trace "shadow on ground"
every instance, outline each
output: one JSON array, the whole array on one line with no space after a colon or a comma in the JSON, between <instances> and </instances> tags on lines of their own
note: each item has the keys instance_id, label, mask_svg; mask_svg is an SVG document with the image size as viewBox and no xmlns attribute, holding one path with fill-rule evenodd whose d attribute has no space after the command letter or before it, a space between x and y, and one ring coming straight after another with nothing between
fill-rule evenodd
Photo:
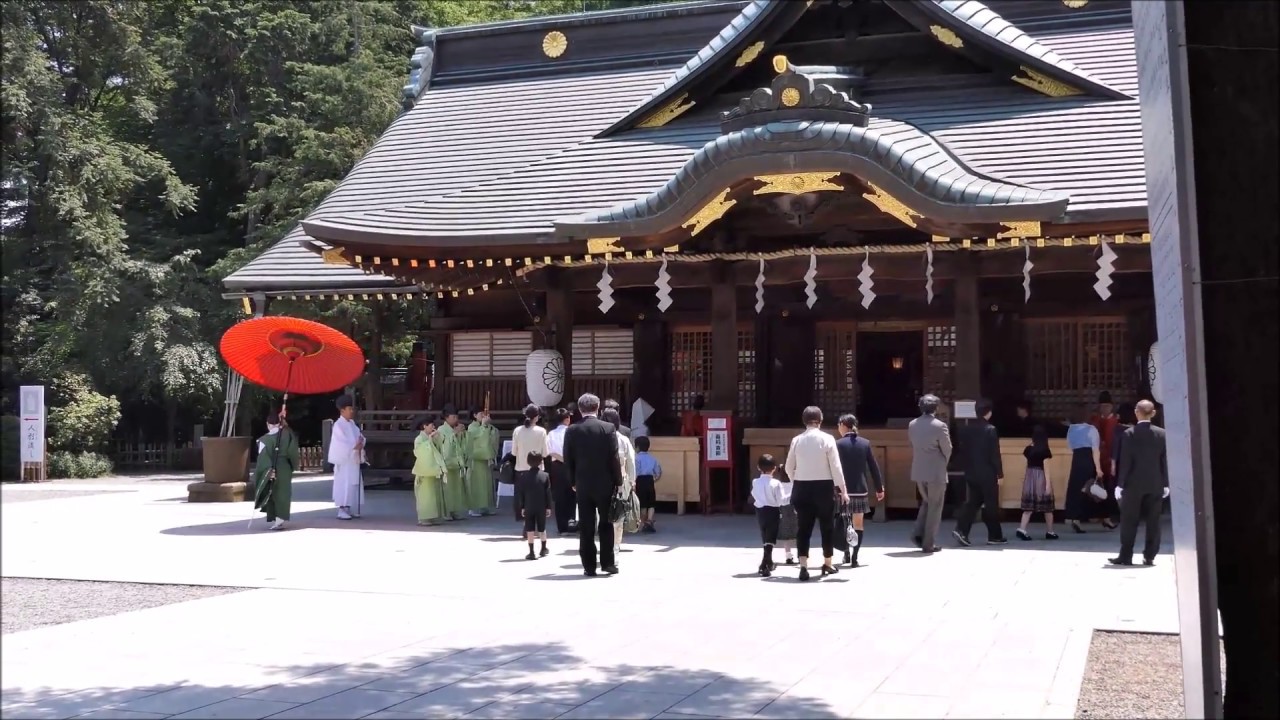
<instances>
[{"instance_id":1,"label":"shadow on ground","mask_svg":"<svg viewBox=\"0 0 1280 720\"><path fill-rule=\"evenodd\" d=\"M681 717L779 717L834 718L841 715L821 698L782 694L786 686L711 671L667 666L588 665L560 644L514 644L467 648L432 648L429 640L341 666L317 665L262 666L262 679L222 684L188 681L139 686L101 686L78 689L12 686L6 679L2 711L5 719L93 717L150 717L128 713L246 718L335 717L361 718L385 711L407 714L386 717L550 718L630 718Z\"/></svg>"}]
</instances>

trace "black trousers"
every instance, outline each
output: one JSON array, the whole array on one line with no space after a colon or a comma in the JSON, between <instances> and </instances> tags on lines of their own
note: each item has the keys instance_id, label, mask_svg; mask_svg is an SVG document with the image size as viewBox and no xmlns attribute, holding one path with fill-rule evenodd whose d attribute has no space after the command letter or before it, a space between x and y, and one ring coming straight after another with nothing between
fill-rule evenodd
<instances>
[{"instance_id":1,"label":"black trousers","mask_svg":"<svg viewBox=\"0 0 1280 720\"><path fill-rule=\"evenodd\" d=\"M834 546L835 487L832 480L820 480L818 481L793 481L792 504L797 514L798 529L797 540L797 556L809 558L810 541L815 522L818 526L824 559L833 557Z\"/></svg>"},{"instance_id":2,"label":"black trousers","mask_svg":"<svg viewBox=\"0 0 1280 720\"><path fill-rule=\"evenodd\" d=\"M551 486L554 514L557 531L562 534L569 532L571 522L573 518L576 501L575 494L564 465L562 461L550 460L547 465Z\"/></svg>"},{"instance_id":3,"label":"black trousers","mask_svg":"<svg viewBox=\"0 0 1280 720\"><path fill-rule=\"evenodd\" d=\"M1003 533L999 518L999 486L997 480L993 477L974 480L966 476L967 496L966 501L958 513L956 530L967 539L980 507L982 512L982 521L986 526L989 540L1003 539Z\"/></svg>"},{"instance_id":4,"label":"black trousers","mask_svg":"<svg viewBox=\"0 0 1280 720\"><path fill-rule=\"evenodd\" d=\"M598 498L580 492L577 497L579 542L579 554L584 571L594 571L598 568L596 542L597 536L599 541L599 567L615 567L614 532L613 524L609 519L609 512L611 501L611 493Z\"/></svg>"},{"instance_id":5,"label":"black trousers","mask_svg":"<svg viewBox=\"0 0 1280 720\"><path fill-rule=\"evenodd\" d=\"M1162 489L1154 492L1143 492L1123 493L1120 505L1121 520L1120 525L1121 546L1119 559L1131 563L1139 522L1146 522L1146 535L1143 555L1145 559L1152 560L1158 553L1161 540L1161 518L1163 502Z\"/></svg>"}]
</instances>

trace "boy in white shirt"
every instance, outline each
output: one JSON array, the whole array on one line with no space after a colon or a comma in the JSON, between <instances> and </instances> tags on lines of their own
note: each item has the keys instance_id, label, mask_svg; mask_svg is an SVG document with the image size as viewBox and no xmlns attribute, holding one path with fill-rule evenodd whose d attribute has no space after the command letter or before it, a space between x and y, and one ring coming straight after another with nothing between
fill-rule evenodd
<instances>
[{"instance_id":1,"label":"boy in white shirt","mask_svg":"<svg viewBox=\"0 0 1280 720\"><path fill-rule=\"evenodd\" d=\"M782 483L773 476L777 465L772 455L764 454L757 460L757 467L760 474L752 483L752 496L761 533L763 549L762 561L757 572L762 577L769 577L776 566L772 557L773 549L777 542L781 509L784 502Z\"/></svg>"}]
</instances>

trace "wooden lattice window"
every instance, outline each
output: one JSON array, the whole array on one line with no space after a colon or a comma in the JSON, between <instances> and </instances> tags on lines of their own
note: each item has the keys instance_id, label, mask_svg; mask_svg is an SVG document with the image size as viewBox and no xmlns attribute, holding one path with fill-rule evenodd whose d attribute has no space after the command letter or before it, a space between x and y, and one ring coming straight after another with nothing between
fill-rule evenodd
<instances>
[{"instance_id":1,"label":"wooden lattice window","mask_svg":"<svg viewBox=\"0 0 1280 720\"><path fill-rule=\"evenodd\" d=\"M856 408L857 394L856 355L856 325L849 323L818 325L814 361L814 399L818 406L828 413L845 412Z\"/></svg>"},{"instance_id":2,"label":"wooden lattice window","mask_svg":"<svg viewBox=\"0 0 1280 720\"><path fill-rule=\"evenodd\" d=\"M454 333L450 339L450 377L524 377L526 361L532 346L532 332L466 332Z\"/></svg>"},{"instance_id":3,"label":"wooden lattice window","mask_svg":"<svg viewBox=\"0 0 1280 720\"><path fill-rule=\"evenodd\" d=\"M630 376L634 367L634 344L633 331L629 329L605 328L574 328L571 367L574 374L580 376Z\"/></svg>"},{"instance_id":4,"label":"wooden lattice window","mask_svg":"<svg viewBox=\"0 0 1280 720\"><path fill-rule=\"evenodd\" d=\"M955 391L956 357L956 339L957 331L954 325L927 326L925 333L925 354L924 391L935 395L949 405L954 401Z\"/></svg>"},{"instance_id":5,"label":"wooden lattice window","mask_svg":"<svg viewBox=\"0 0 1280 720\"><path fill-rule=\"evenodd\" d=\"M1128 370L1128 328L1124 318L1027 319L1024 323L1027 381L1026 393L1035 405L1035 414L1040 417L1054 419L1069 417L1077 407L1092 404L1101 390L1109 390L1117 400L1130 397L1136 392L1133 376Z\"/></svg>"},{"instance_id":6,"label":"wooden lattice window","mask_svg":"<svg viewBox=\"0 0 1280 720\"><path fill-rule=\"evenodd\" d=\"M672 329L670 346L671 352L671 390L669 407L674 414L691 408L693 400L697 394L706 395L709 390L712 366L711 343L711 333L709 329Z\"/></svg>"},{"instance_id":7,"label":"wooden lattice window","mask_svg":"<svg viewBox=\"0 0 1280 720\"><path fill-rule=\"evenodd\" d=\"M737 334L737 362L738 416L746 418L754 418L755 414L757 389L755 335L751 329L740 329Z\"/></svg>"}]
</instances>

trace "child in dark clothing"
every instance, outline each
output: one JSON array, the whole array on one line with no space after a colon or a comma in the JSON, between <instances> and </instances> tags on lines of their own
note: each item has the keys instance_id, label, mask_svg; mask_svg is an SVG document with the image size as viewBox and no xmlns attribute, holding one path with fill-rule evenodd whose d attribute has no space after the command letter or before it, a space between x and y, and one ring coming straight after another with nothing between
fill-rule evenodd
<instances>
[{"instance_id":1,"label":"child in dark clothing","mask_svg":"<svg viewBox=\"0 0 1280 720\"><path fill-rule=\"evenodd\" d=\"M548 555L546 528L546 522L551 513L552 504L548 473L542 470L543 455L535 451L528 454L527 459L530 469L517 484L516 493L516 506L524 522L524 529L529 549L526 560L534 560ZM536 556L534 550L535 539L541 539L541 550Z\"/></svg>"}]
</instances>

